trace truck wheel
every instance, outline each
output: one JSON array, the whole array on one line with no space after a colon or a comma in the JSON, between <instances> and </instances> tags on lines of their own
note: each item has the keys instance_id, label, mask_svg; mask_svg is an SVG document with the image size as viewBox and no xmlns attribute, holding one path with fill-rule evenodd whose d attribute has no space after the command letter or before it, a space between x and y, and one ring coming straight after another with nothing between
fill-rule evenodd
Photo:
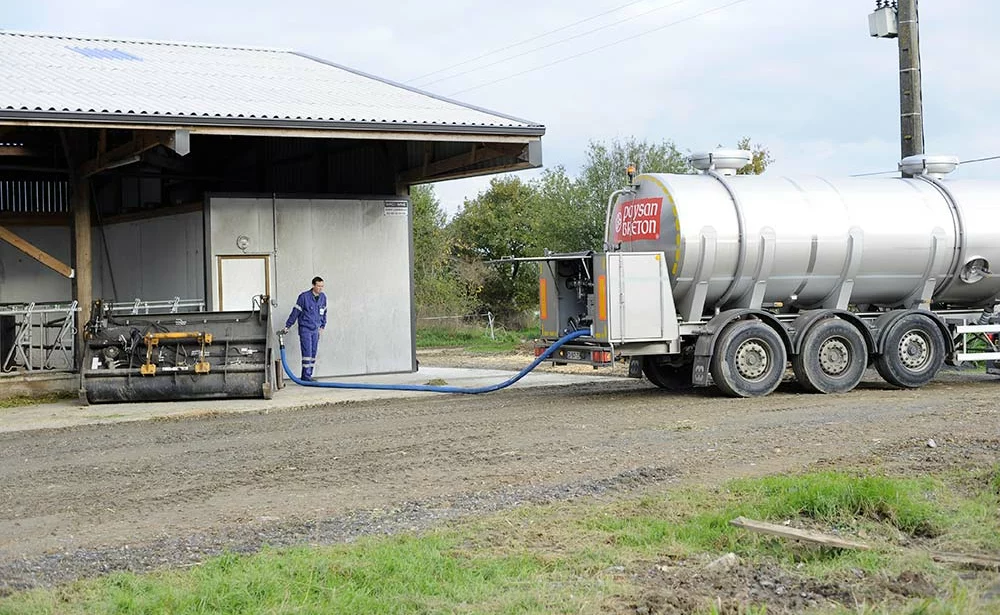
<instances>
[{"instance_id":1,"label":"truck wheel","mask_svg":"<svg viewBox=\"0 0 1000 615\"><path fill-rule=\"evenodd\" d=\"M642 372L651 383L662 389L670 391L682 391L692 389L693 385L692 377L693 371L693 362L678 365L667 362L656 356L645 356L642 362Z\"/></svg>"},{"instance_id":2,"label":"truck wheel","mask_svg":"<svg viewBox=\"0 0 1000 615\"><path fill-rule=\"evenodd\" d=\"M849 323L837 318L831 318L820 322L807 331L799 354L792 358L792 367L798 381L807 391L820 393L842 393L854 389L861 380L866 369L868 352L864 339L858 330Z\"/></svg>"},{"instance_id":3,"label":"truck wheel","mask_svg":"<svg viewBox=\"0 0 1000 615\"><path fill-rule=\"evenodd\" d=\"M711 374L715 383L722 392L731 397L751 397L767 395L776 389L782 379L787 363L786 349L779 335L768 325L756 320L737 321L725 327L719 335L710 367Z\"/></svg>"},{"instance_id":4,"label":"truck wheel","mask_svg":"<svg viewBox=\"0 0 1000 615\"><path fill-rule=\"evenodd\" d=\"M938 326L928 318L917 314L911 314L901 318L885 333L883 346L885 351L876 357L875 366L880 376L892 385L902 388L918 388L930 382L937 374L944 362L946 350L945 340Z\"/></svg>"}]
</instances>

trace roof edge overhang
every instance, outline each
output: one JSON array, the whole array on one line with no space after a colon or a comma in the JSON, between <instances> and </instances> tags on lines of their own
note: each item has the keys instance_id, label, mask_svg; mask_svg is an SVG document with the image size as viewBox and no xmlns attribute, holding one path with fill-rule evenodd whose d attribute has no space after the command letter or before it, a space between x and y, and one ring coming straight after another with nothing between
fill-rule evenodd
<instances>
[{"instance_id":1,"label":"roof edge overhang","mask_svg":"<svg viewBox=\"0 0 1000 615\"><path fill-rule=\"evenodd\" d=\"M524 138L538 138L545 134L545 126L503 126L487 125L309 120L272 118L208 117L69 112L12 110L0 110L0 125L63 128L113 128L139 130L187 130L194 134L242 135L255 136L302 136L379 139L395 133L398 139L411 139L418 135L420 139L428 139L428 135L436 135L443 138L434 140L464 140L452 138L473 135L479 137L486 136Z\"/></svg>"}]
</instances>

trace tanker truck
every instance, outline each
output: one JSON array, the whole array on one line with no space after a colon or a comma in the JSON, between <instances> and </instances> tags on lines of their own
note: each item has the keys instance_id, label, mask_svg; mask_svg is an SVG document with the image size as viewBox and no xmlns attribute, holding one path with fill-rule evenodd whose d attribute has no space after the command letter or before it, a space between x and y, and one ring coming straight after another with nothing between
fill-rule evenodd
<instances>
[{"instance_id":1,"label":"tanker truck","mask_svg":"<svg viewBox=\"0 0 1000 615\"><path fill-rule=\"evenodd\" d=\"M735 398L768 395L781 383L789 364L797 381L809 392L840 393L856 388L869 366L894 387L917 388L932 380L945 363L981 362L989 373L1000 374L996 333L1000 333L1000 276L990 269L1000 263L1000 182L947 179L959 160L944 156L915 156L900 162L901 177L845 178L742 176L735 172L750 161L749 151L721 150L690 158L695 174L629 174L628 185L609 196L603 251L547 254L525 260L539 261L540 339L535 343L537 357L563 335L583 328L590 331L551 355L556 364L581 363L599 367L625 362L630 377L644 377L665 390L712 386Z\"/></svg>"}]
</instances>

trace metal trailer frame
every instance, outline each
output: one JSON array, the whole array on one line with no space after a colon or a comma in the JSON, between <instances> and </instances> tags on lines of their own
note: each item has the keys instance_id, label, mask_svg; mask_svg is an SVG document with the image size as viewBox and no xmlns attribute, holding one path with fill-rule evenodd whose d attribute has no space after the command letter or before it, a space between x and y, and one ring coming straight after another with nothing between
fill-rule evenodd
<instances>
[{"instance_id":1,"label":"metal trailer frame","mask_svg":"<svg viewBox=\"0 0 1000 615\"><path fill-rule=\"evenodd\" d=\"M630 376L639 377L646 371L645 360L652 359L687 369L688 386L712 386L711 366L720 338L728 327L740 321L756 321L776 332L789 362L801 353L810 332L824 320L835 318L855 328L868 351L865 368L893 352L885 342L895 325L911 315L942 334L944 362L953 366L965 362L987 362L987 373L1000 375L1000 303L984 309L897 309L880 312L856 312L838 309L817 309L782 314L780 304L720 311L696 320L684 320L674 304L669 276L663 267L665 256L662 252L583 252L516 259L503 259L493 262L531 261L540 263L539 291L542 338L535 345L536 357L571 327L589 327L592 333L560 348L553 356L553 364L575 363L603 367L627 358ZM984 348L972 349L973 340L979 340Z\"/></svg>"}]
</instances>

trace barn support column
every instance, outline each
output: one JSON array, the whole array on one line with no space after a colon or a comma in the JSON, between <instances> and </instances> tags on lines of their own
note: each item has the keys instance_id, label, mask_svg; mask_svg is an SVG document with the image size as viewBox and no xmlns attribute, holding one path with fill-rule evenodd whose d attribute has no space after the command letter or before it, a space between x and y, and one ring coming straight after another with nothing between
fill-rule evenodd
<instances>
[{"instance_id":1,"label":"barn support column","mask_svg":"<svg viewBox=\"0 0 1000 615\"><path fill-rule=\"evenodd\" d=\"M72 207L74 258L74 267L75 273L73 293L80 309L77 322L76 348L77 365L79 369L84 345L84 325L89 321L93 299L93 275L91 205L89 197L89 179L77 174L73 179L72 192Z\"/></svg>"}]
</instances>

